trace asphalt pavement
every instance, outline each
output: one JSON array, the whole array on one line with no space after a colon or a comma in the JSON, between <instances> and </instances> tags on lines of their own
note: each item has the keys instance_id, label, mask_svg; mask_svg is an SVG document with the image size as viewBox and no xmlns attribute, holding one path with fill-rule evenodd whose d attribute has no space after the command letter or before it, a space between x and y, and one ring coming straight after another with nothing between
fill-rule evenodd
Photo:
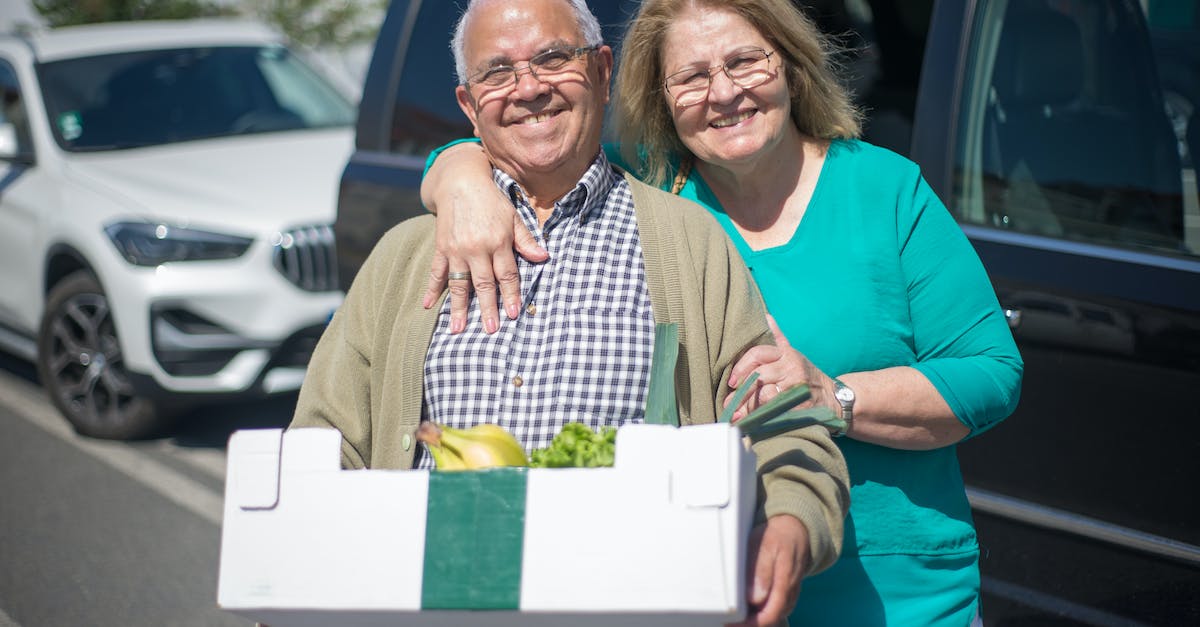
<instances>
[{"instance_id":1,"label":"asphalt pavement","mask_svg":"<svg viewBox=\"0 0 1200 627\"><path fill-rule=\"evenodd\" d=\"M179 428L168 438L128 443L102 441L78 436L49 404L28 365L0 357L0 565L0 627L99 625L246 625L251 624L216 607L216 590L225 465L225 444L231 432L240 428L284 426L294 405L294 395L268 402L210 407L183 416Z\"/></svg>"}]
</instances>

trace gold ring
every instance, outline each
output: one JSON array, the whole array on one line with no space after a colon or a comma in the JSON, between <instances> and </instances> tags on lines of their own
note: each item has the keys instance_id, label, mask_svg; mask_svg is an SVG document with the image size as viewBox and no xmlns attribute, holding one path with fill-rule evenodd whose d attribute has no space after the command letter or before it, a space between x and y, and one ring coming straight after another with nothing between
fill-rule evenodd
<instances>
[{"instance_id":1,"label":"gold ring","mask_svg":"<svg viewBox=\"0 0 1200 627\"><path fill-rule=\"evenodd\" d=\"M467 280L469 281L471 277L471 273L469 271L465 272L448 272L447 277L448 280Z\"/></svg>"}]
</instances>

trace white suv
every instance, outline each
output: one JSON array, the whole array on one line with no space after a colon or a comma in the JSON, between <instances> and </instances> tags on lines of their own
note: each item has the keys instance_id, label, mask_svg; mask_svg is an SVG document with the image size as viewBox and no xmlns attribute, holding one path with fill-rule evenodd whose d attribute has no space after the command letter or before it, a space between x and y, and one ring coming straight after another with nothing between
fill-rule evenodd
<instances>
[{"instance_id":1,"label":"white suv","mask_svg":"<svg viewBox=\"0 0 1200 627\"><path fill-rule=\"evenodd\" d=\"M181 401L267 394L298 389L313 345L342 297L337 285L332 234L338 179L353 144L354 105L329 82L305 66L277 35L260 25L218 20L94 25L0 38L0 347L37 361L39 375L53 402L81 434L124 440L153 434Z\"/></svg>"}]
</instances>

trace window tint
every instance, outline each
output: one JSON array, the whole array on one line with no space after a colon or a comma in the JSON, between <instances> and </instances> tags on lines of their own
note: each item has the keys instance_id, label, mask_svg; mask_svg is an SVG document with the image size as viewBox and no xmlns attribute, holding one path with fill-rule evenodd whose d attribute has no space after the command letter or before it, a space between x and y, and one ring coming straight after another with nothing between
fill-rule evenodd
<instances>
[{"instance_id":1,"label":"window tint","mask_svg":"<svg viewBox=\"0 0 1200 627\"><path fill-rule=\"evenodd\" d=\"M974 29L960 124L953 205L964 222L1071 240L1194 255L1200 252L1200 237L1184 224L1197 221L1196 184L1187 140L1194 113L1192 91L1200 74L1196 49L1196 0L1178 1L1097 0L1089 3L1060 0L990 0L983 2Z\"/></svg>"},{"instance_id":2,"label":"window tint","mask_svg":"<svg viewBox=\"0 0 1200 627\"><path fill-rule=\"evenodd\" d=\"M452 140L472 136L473 129L457 105L454 90L457 83L450 43L455 24L465 3L428 0L421 3L402 71L393 113L390 146L391 152L425 157L431 150ZM638 2L634 0L593 1L588 4L602 26L604 40L615 49L629 17L635 14Z\"/></svg>"},{"instance_id":3,"label":"window tint","mask_svg":"<svg viewBox=\"0 0 1200 627\"><path fill-rule=\"evenodd\" d=\"M58 143L68 151L89 151L118 149L248 133L352 125L355 108L283 48L269 47L228 47L155 50L87 57L43 64L39 68L47 108Z\"/></svg>"}]
</instances>

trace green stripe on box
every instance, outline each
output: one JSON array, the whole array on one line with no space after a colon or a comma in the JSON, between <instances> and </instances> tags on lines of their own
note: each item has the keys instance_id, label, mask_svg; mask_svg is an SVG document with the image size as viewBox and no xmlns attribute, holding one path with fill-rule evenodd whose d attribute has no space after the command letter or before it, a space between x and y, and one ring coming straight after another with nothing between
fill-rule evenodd
<instances>
[{"instance_id":1,"label":"green stripe on box","mask_svg":"<svg viewBox=\"0 0 1200 627\"><path fill-rule=\"evenodd\" d=\"M497 468L477 471L430 472L422 593L422 609L491 610L519 610L522 567L526 488L526 468Z\"/></svg>"}]
</instances>

